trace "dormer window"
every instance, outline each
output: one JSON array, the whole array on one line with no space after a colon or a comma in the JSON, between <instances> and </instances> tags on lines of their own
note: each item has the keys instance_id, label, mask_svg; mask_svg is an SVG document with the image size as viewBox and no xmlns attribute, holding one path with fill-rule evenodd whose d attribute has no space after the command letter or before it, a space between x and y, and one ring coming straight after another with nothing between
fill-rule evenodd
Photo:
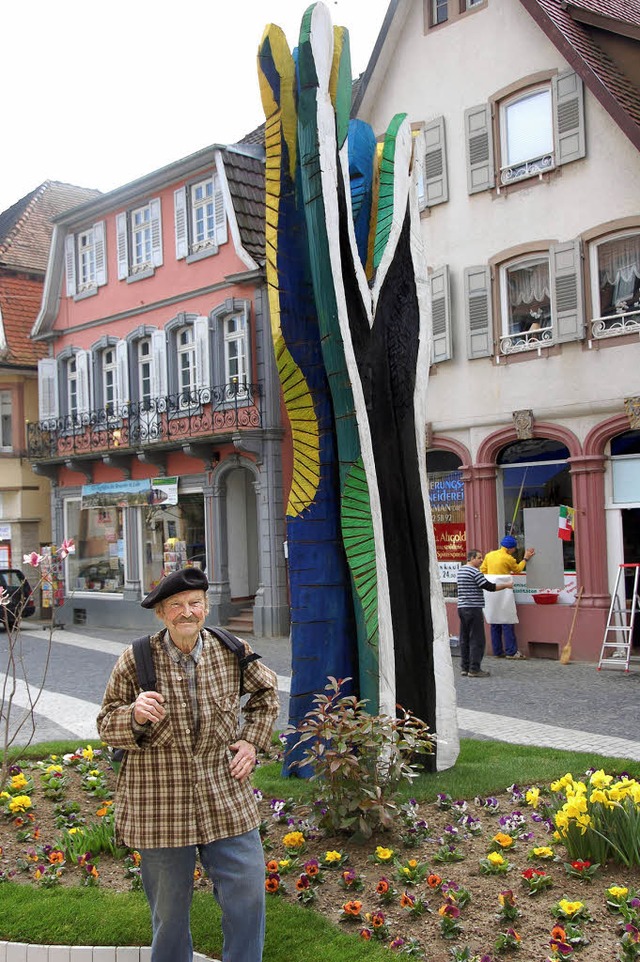
<instances>
[{"instance_id":1,"label":"dormer window","mask_svg":"<svg viewBox=\"0 0 640 962\"><path fill-rule=\"evenodd\" d=\"M96 294L100 286L106 285L107 281L105 242L105 222L101 221L83 230L67 236L65 242L65 268L67 296L72 297L77 300Z\"/></svg>"},{"instance_id":2,"label":"dormer window","mask_svg":"<svg viewBox=\"0 0 640 962\"><path fill-rule=\"evenodd\" d=\"M188 263L217 253L220 245L227 243L227 221L223 194L219 176L215 173L207 177L180 188L174 192L176 247L176 259L185 259Z\"/></svg>"}]
</instances>

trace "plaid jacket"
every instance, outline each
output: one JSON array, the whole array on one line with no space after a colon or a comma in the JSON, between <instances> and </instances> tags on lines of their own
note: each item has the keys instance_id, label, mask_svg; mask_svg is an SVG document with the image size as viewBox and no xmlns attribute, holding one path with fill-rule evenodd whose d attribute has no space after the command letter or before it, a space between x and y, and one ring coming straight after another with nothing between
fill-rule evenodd
<instances>
[{"instance_id":1,"label":"plaid jacket","mask_svg":"<svg viewBox=\"0 0 640 962\"><path fill-rule=\"evenodd\" d=\"M237 657L204 628L203 651L195 670L199 713L199 731L195 737L185 674L169 657L161 643L161 631L150 637L159 693L164 695L165 718L139 735L132 728L133 704L140 690L131 646L120 655L108 682L97 724L100 737L109 745L128 750L117 777L115 797L116 834L120 842L134 848L176 847L204 843L244 833L258 826L260 819L249 778L240 783L229 774L229 765L233 755L228 746L241 737L263 751L269 746L272 727L278 713L277 679L273 671L255 660L244 671L244 689L250 696L243 708L244 724L239 732L240 674Z\"/></svg>"}]
</instances>

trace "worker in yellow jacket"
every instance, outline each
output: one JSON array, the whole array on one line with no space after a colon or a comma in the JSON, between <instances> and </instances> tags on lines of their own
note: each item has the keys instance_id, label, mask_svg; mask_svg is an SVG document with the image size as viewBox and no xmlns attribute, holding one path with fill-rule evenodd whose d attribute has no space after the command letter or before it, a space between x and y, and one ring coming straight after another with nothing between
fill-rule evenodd
<instances>
[{"instance_id":1,"label":"worker in yellow jacket","mask_svg":"<svg viewBox=\"0 0 640 962\"><path fill-rule=\"evenodd\" d=\"M487 553L479 570L486 575L510 575L519 574L525 569L527 561L535 554L535 549L529 547L525 550L523 560L518 563L514 557L517 546L517 541L513 536L507 535L501 540L499 548ZM493 653L495 657L505 657L512 660L521 659L527 657L518 651L516 636L513 624L491 624L491 638Z\"/></svg>"}]
</instances>

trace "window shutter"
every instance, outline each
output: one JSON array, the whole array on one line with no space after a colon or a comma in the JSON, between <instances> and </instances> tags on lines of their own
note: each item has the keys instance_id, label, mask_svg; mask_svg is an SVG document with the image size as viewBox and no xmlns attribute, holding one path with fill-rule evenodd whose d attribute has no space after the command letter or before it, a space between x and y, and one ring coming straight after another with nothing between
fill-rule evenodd
<instances>
[{"instance_id":1,"label":"window shutter","mask_svg":"<svg viewBox=\"0 0 640 962\"><path fill-rule=\"evenodd\" d=\"M557 146L556 155L556 164L561 165L584 157L586 153L583 84L581 79L575 72L569 71L560 74L553 78L553 113L555 142Z\"/></svg>"},{"instance_id":2,"label":"window shutter","mask_svg":"<svg viewBox=\"0 0 640 962\"><path fill-rule=\"evenodd\" d=\"M174 192L175 233L176 259L182 259L186 257L188 253L187 218L187 204L186 187L182 187Z\"/></svg>"},{"instance_id":3,"label":"window shutter","mask_svg":"<svg viewBox=\"0 0 640 962\"><path fill-rule=\"evenodd\" d=\"M495 182L491 112L490 104L484 104L465 110L465 119L466 155L468 193L471 194L492 188Z\"/></svg>"},{"instance_id":4,"label":"window shutter","mask_svg":"<svg viewBox=\"0 0 640 962\"><path fill-rule=\"evenodd\" d=\"M197 389L209 388L210 384L210 354L209 331L209 321L207 316L198 316L194 322L194 336L196 355L196 371Z\"/></svg>"},{"instance_id":5,"label":"window shutter","mask_svg":"<svg viewBox=\"0 0 640 962\"><path fill-rule=\"evenodd\" d=\"M550 251L551 283L554 294L555 328L555 339L560 342L582 339L584 331L581 251L580 242L577 240L552 247Z\"/></svg>"},{"instance_id":6,"label":"window shutter","mask_svg":"<svg viewBox=\"0 0 640 962\"><path fill-rule=\"evenodd\" d=\"M101 221L93 225L94 248L95 254L96 276L96 286L104 286L107 282L107 266L105 244L105 222Z\"/></svg>"},{"instance_id":7,"label":"window shutter","mask_svg":"<svg viewBox=\"0 0 640 962\"><path fill-rule=\"evenodd\" d=\"M440 117L426 125L424 133L426 150L425 151L425 169L424 173L426 189L425 206L430 207L448 201L448 184L446 158L446 149L444 117Z\"/></svg>"},{"instance_id":8,"label":"window shutter","mask_svg":"<svg viewBox=\"0 0 640 962\"><path fill-rule=\"evenodd\" d=\"M58 366L56 358L43 358L38 361L38 385L39 407L39 417L41 421L57 419L59 414L58 395Z\"/></svg>"},{"instance_id":9,"label":"window shutter","mask_svg":"<svg viewBox=\"0 0 640 962\"><path fill-rule=\"evenodd\" d=\"M167 364L166 335L164 330L155 330L151 332L152 389L152 393L155 398L161 397L167 394Z\"/></svg>"},{"instance_id":10,"label":"window shutter","mask_svg":"<svg viewBox=\"0 0 640 962\"><path fill-rule=\"evenodd\" d=\"M491 284L490 271L488 266L477 266L464 269L464 293L468 348L468 358L491 356L493 349L492 329Z\"/></svg>"},{"instance_id":11,"label":"window shutter","mask_svg":"<svg viewBox=\"0 0 640 962\"><path fill-rule=\"evenodd\" d=\"M162 266L163 261L162 250L161 208L160 198L151 200L149 204L151 219L152 255L152 263L154 267Z\"/></svg>"},{"instance_id":12,"label":"window shutter","mask_svg":"<svg viewBox=\"0 0 640 962\"><path fill-rule=\"evenodd\" d=\"M227 242L227 221L224 202L224 198L220 183L220 179L217 173L214 177L214 198L215 228L216 244L221 245Z\"/></svg>"},{"instance_id":13,"label":"window shutter","mask_svg":"<svg viewBox=\"0 0 640 962\"><path fill-rule=\"evenodd\" d=\"M119 406L128 404L130 399L129 380L128 351L128 345L126 340L119 340L116 344L116 367L118 383L117 386L118 390L116 395Z\"/></svg>"},{"instance_id":14,"label":"window shutter","mask_svg":"<svg viewBox=\"0 0 640 962\"><path fill-rule=\"evenodd\" d=\"M76 294L76 276L75 253L76 237L72 234L68 234L65 239L65 258L66 284L67 296L71 297Z\"/></svg>"},{"instance_id":15,"label":"window shutter","mask_svg":"<svg viewBox=\"0 0 640 962\"><path fill-rule=\"evenodd\" d=\"M447 265L433 272L430 278L432 318L433 363L450 359L452 355L451 322L450 286L449 275L449 269Z\"/></svg>"},{"instance_id":16,"label":"window shutter","mask_svg":"<svg viewBox=\"0 0 640 962\"><path fill-rule=\"evenodd\" d=\"M89 360L89 352L83 350L77 352L75 356L78 385L78 415L88 414L90 410Z\"/></svg>"},{"instance_id":17,"label":"window shutter","mask_svg":"<svg viewBox=\"0 0 640 962\"><path fill-rule=\"evenodd\" d=\"M127 215L124 211L116 216L117 248L118 279L126 279L129 273L128 254Z\"/></svg>"}]
</instances>

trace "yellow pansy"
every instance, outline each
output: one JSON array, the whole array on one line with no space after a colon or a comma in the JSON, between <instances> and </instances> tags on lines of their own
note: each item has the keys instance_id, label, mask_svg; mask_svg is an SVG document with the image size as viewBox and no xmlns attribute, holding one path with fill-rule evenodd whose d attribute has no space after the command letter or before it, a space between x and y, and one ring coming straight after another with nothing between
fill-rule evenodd
<instances>
[{"instance_id":1,"label":"yellow pansy","mask_svg":"<svg viewBox=\"0 0 640 962\"><path fill-rule=\"evenodd\" d=\"M47 767L45 771L48 773L63 773L63 766L59 764L52 764Z\"/></svg>"},{"instance_id":2,"label":"yellow pansy","mask_svg":"<svg viewBox=\"0 0 640 962\"><path fill-rule=\"evenodd\" d=\"M22 772L18 774L11 777L11 788L14 790L19 790L23 788L28 784L28 781Z\"/></svg>"},{"instance_id":3,"label":"yellow pansy","mask_svg":"<svg viewBox=\"0 0 640 962\"><path fill-rule=\"evenodd\" d=\"M328 863L332 863L340 861L342 857L341 853L335 850L325 852L324 861Z\"/></svg>"},{"instance_id":4,"label":"yellow pansy","mask_svg":"<svg viewBox=\"0 0 640 962\"><path fill-rule=\"evenodd\" d=\"M490 852L487 856L487 860L493 865L495 866L504 864L505 860L501 854L497 852Z\"/></svg>"},{"instance_id":5,"label":"yellow pansy","mask_svg":"<svg viewBox=\"0 0 640 962\"><path fill-rule=\"evenodd\" d=\"M553 850L548 846L539 846L533 848L533 852L535 856L543 859L548 858L553 858L554 854Z\"/></svg>"},{"instance_id":6,"label":"yellow pansy","mask_svg":"<svg viewBox=\"0 0 640 962\"><path fill-rule=\"evenodd\" d=\"M503 848L510 848L514 843L513 839L510 835L500 832L494 836L493 841L499 845Z\"/></svg>"},{"instance_id":7,"label":"yellow pansy","mask_svg":"<svg viewBox=\"0 0 640 962\"><path fill-rule=\"evenodd\" d=\"M377 846L375 852L376 858L380 861L390 861L393 857L394 853L392 849L383 847L381 846Z\"/></svg>"},{"instance_id":8,"label":"yellow pansy","mask_svg":"<svg viewBox=\"0 0 640 962\"><path fill-rule=\"evenodd\" d=\"M300 848L306 843L303 834L298 831L293 831L285 835L283 839L283 843L286 848L295 849Z\"/></svg>"},{"instance_id":9,"label":"yellow pansy","mask_svg":"<svg viewBox=\"0 0 640 962\"><path fill-rule=\"evenodd\" d=\"M623 886L618 886L614 885L607 890L607 894L615 898L625 898L628 894L628 888Z\"/></svg>"},{"instance_id":10,"label":"yellow pansy","mask_svg":"<svg viewBox=\"0 0 640 962\"><path fill-rule=\"evenodd\" d=\"M13 813L23 812L32 806L30 797L25 795L21 795L13 797L9 803L9 810Z\"/></svg>"}]
</instances>

